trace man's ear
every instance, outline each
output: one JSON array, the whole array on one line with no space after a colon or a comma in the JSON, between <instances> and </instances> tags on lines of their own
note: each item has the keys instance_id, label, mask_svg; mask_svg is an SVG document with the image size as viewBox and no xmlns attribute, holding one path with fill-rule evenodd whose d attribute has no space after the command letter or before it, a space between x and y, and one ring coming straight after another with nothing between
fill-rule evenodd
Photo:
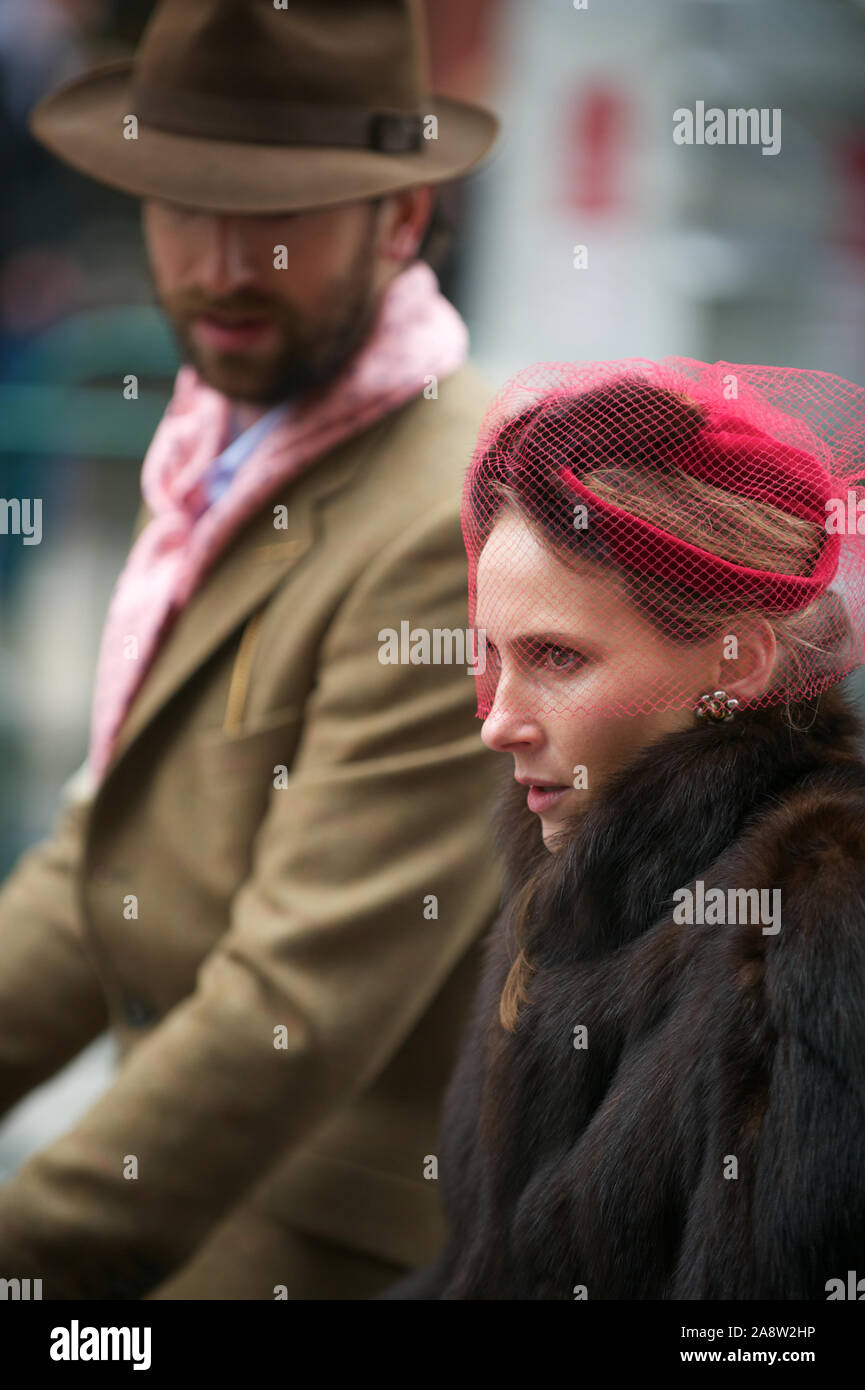
<instances>
[{"instance_id":1,"label":"man's ear","mask_svg":"<svg viewBox=\"0 0 865 1390\"><path fill-rule=\"evenodd\" d=\"M432 213L433 203L433 192L428 186L419 186L385 197L382 202L379 244L379 254L388 265L392 274L395 262L400 268L414 259L421 244Z\"/></svg>"},{"instance_id":2,"label":"man's ear","mask_svg":"<svg viewBox=\"0 0 865 1390\"><path fill-rule=\"evenodd\" d=\"M716 665L716 689L723 689L728 696L737 698L743 704L760 696L769 687L777 656L777 643L774 630L766 619L758 618L738 626L723 636L721 647L721 654Z\"/></svg>"}]
</instances>

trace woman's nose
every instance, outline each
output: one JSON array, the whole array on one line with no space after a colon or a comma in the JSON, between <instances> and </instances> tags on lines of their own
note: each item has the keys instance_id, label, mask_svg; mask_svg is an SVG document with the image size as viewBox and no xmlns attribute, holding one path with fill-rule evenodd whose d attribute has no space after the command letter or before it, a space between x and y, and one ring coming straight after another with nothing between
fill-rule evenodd
<instances>
[{"instance_id":1,"label":"woman's nose","mask_svg":"<svg viewBox=\"0 0 865 1390\"><path fill-rule=\"evenodd\" d=\"M495 751L511 751L515 746L538 743L541 734L536 720L526 708L516 703L513 690L509 695L504 692L500 683L491 709L481 728L481 737L486 746Z\"/></svg>"}]
</instances>

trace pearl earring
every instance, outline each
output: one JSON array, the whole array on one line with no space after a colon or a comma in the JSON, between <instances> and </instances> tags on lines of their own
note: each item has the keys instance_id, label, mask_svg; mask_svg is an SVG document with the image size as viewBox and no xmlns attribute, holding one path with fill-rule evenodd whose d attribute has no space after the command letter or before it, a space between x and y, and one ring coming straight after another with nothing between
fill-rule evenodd
<instances>
[{"instance_id":1,"label":"pearl earring","mask_svg":"<svg viewBox=\"0 0 865 1390\"><path fill-rule=\"evenodd\" d=\"M738 708L739 702L735 697L727 697L725 690L717 690L712 694L702 694L695 708L695 712L698 718L711 723L730 721L734 716L734 710Z\"/></svg>"}]
</instances>

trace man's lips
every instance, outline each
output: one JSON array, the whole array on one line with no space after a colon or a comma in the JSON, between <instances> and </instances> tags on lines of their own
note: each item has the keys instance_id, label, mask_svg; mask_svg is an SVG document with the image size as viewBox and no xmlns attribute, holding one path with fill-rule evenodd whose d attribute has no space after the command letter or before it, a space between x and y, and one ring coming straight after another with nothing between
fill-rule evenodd
<instances>
[{"instance_id":1,"label":"man's lips","mask_svg":"<svg viewBox=\"0 0 865 1390\"><path fill-rule=\"evenodd\" d=\"M192 323L199 337L210 346L220 350L236 350L260 345L274 329L273 320L263 316L240 317L233 319L221 318L217 316L203 314L193 317Z\"/></svg>"}]
</instances>

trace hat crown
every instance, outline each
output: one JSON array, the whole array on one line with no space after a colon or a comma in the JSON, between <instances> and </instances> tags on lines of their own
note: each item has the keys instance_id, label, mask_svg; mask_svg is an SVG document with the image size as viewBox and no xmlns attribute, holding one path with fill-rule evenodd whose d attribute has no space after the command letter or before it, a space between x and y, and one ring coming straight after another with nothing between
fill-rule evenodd
<instances>
[{"instance_id":1,"label":"hat crown","mask_svg":"<svg viewBox=\"0 0 865 1390\"><path fill-rule=\"evenodd\" d=\"M80 172L121 191L207 211L257 215L303 211L379 197L418 185L434 185L464 175L487 153L497 134L498 120L485 108L429 91L425 15L421 0L158 0L134 56L105 63L68 81L40 101L28 122L33 137Z\"/></svg>"},{"instance_id":2,"label":"hat crown","mask_svg":"<svg viewBox=\"0 0 865 1390\"><path fill-rule=\"evenodd\" d=\"M420 0L277 0L250 0L161 0L145 31L134 64L134 87L150 93L163 92L167 97L296 105L370 108L417 114L427 89L427 61Z\"/></svg>"}]
</instances>

